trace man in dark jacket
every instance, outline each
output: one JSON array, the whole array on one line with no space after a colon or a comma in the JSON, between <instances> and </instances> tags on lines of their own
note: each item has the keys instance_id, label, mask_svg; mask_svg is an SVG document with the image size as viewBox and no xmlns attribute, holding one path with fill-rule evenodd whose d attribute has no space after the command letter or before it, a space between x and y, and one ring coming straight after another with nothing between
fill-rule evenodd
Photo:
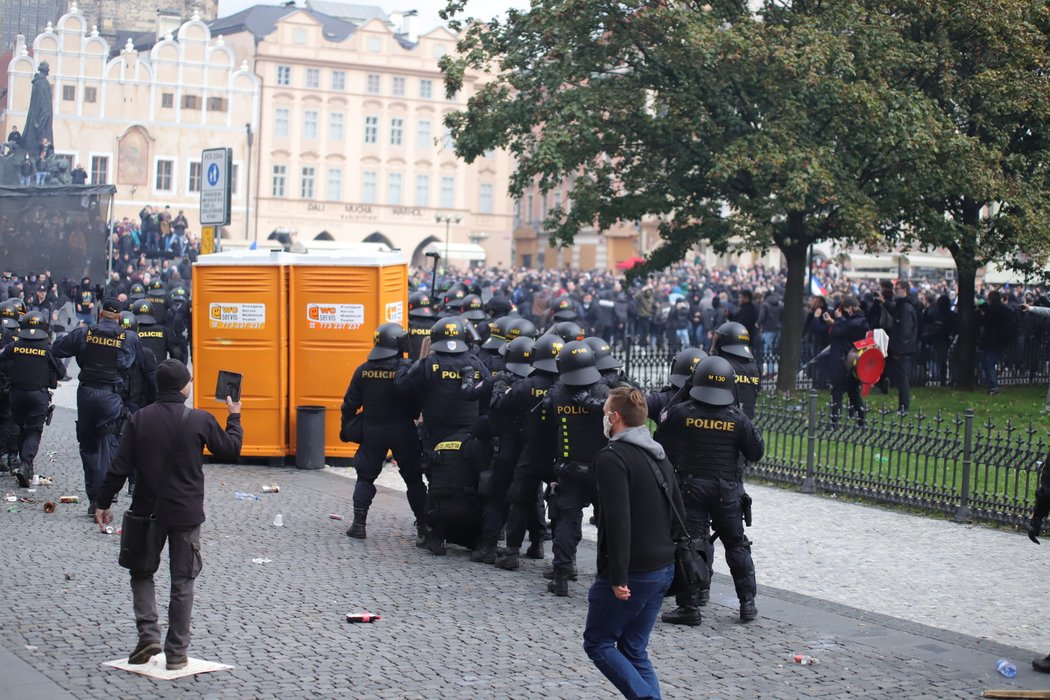
<instances>
[{"instance_id":1,"label":"man in dark jacket","mask_svg":"<svg viewBox=\"0 0 1050 700\"><path fill-rule=\"evenodd\" d=\"M746 328L749 334L752 353L757 357L761 357L761 348L757 347L761 342L761 335L758 330L759 310L753 302L753 295L751 291L745 289L739 293L739 306L735 313L731 314L731 320L741 324Z\"/></svg>"},{"instance_id":2,"label":"man in dark jacket","mask_svg":"<svg viewBox=\"0 0 1050 700\"><path fill-rule=\"evenodd\" d=\"M894 298L887 305L894 319L893 332L889 338L889 360L886 371L898 390L899 402L898 413L907 414L910 409L910 380L915 357L919 350L920 320L921 311L919 303L910 293L910 285L905 281L899 280L894 287Z\"/></svg>"},{"instance_id":3,"label":"man in dark jacket","mask_svg":"<svg viewBox=\"0 0 1050 700\"><path fill-rule=\"evenodd\" d=\"M831 419L833 427L837 427L841 409L842 394L847 393L850 403L850 412L856 415L859 426L864 426L866 409L860 391L860 381L846 368L846 361L854 342L865 338L868 328L867 320L861 310L859 302L855 297L846 296L835 311L834 317L825 311L822 319L829 327L830 350L827 359L828 376L831 382Z\"/></svg>"},{"instance_id":4,"label":"man in dark jacket","mask_svg":"<svg viewBox=\"0 0 1050 700\"><path fill-rule=\"evenodd\" d=\"M153 575L159 566L159 553L166 541L168 546L171 581L169 608L169 628L163 647L168 671L186 667L194 592L194 580L201 570L200 527L204 520L204 476L202 466L202 448L206 447L218 460L235 461L239 456L243 439L240 417L241 404L227 397L228 420L225 429L206 411L189 409L184 404L189 395L192 378L186 366L177 360L169 359L159 364L156 374L158 394L155 402L132 416L124 431L118 452L101 486L97 500L96 519L101 528L111 521L111 504L131 472L137 472L138 483L130 510L137 515L154 515L157 525L157 558L141 571L131 570L131 584L139 642L129 657L130 664L144 664L162 651Z\"/></svg>"},{"instance_id":5,"label":"man in dark jacket","mask_svg":"<svg viewBox=\"0 0 1050 700\"><path fill-rule=\"evenodd\" d=\"M988 294L987 303L978 307L978 320L980 331L978 342L979 355L978 360L980 377L989 394L998 394L997 367L1004 353L1011 345L1017 333L1017 320L1013 311L1003 303L1000 291L993 291Z\"/></svg>"},{"instance_id":6,"label":"man in dark jacket","mask_svg":"<svg viewBox=\"0 0 1050 700\"><path fill-rule=\"evenodd\" d=\"M584 649L591 661L626 697L660 698L659 682L645 650L660 607L674 574L675 539L682 534L654 470L660 472L662 482L667 484L680 513L685 510L672 467L662 446L654 440L644 424L647 414L645 398L636 388L613 388L603 407L605 432L610 441L595 457L598 500L598 540L597 573L588 597L589 607L584 633Z\"/></svg>"}]
</instances>

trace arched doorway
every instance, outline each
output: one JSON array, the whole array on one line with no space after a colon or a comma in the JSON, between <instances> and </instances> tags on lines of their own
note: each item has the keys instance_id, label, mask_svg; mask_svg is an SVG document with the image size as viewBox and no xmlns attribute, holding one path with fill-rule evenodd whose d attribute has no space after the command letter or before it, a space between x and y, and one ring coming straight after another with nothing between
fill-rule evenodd
<instances>
[{"instance_id":1,"label":"arched doorway","mask_svg":"<svg viewBox=\"0 0 1050 700\"><path fill-rule=\"evenodd\" d=\"M396 249L396 247L385 235L378 231L377 231L370 234L363 239L363 242L372 243L379 243L386 246L392 250Z\"/></svg>"},{"instance_id":2,"label":"arched doorway","mask_svg":"<svg viewBox=\"0 0 1050 700\"><path fill-rule=\"evenodd\" d=\"M314 240L319 241L334 241L334 237L326 230L319 233L315 236Z\"/></svg>"},{"instance_id":3,"label":"arched doorway","mask_svg":"<svg viewBox=\"0 0 1050 700\"><path fill-rule=\"evenodd\" d=\"M434 236L429 236L421 241L414 250L412 257L411 264L416 267L426 267L427 260L424 256L424 251L425 247L432 243L439 242L442 240Z\"/></svg>"}]
</instances>

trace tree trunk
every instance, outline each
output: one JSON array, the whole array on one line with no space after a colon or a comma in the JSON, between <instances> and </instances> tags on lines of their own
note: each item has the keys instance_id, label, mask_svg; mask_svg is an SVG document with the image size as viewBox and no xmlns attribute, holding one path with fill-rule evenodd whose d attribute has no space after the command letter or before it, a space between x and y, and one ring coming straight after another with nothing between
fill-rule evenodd
<instances>
[{"instance_id":1,"label":"tree trunk","mask_svg":"<svg viewBox=\"0 0 1050 700\"><path fill-rule=\"evenodd\" d=\"M958 354L957 374L955 380L958 388L964 390L974 390L976 386L976 346L978 330L975 303L975 288L976 272L972 267L972 260L966 268L956 259L958 274L958 336L957 340Z\"/></svg>"},{"instance_id":2,"label":"tree trunk","mask_svg":"<svg viewBox=\"0 0 1050 700\"><path fill-rule=\"evenodd\" d=\"M789 221L791 237L777 244L787 260L787 279L785 288L778 377L776 389L782 393L793 392L796 388L799 365L803 319L803 299L807 281L807 239L801 235L804 224L801 214L789 214Z\"/></svg>"}]
</instances>

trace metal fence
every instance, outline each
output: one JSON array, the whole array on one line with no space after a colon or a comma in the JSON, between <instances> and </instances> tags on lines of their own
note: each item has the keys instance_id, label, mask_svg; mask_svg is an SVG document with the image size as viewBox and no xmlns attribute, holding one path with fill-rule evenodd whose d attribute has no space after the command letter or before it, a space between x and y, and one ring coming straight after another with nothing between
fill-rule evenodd
<instances>
[{"instance_id":1,"label":"metal fence","mask_svg":"<svg viewBox=\"0 0 1050 700\"><path fill-rule=\"evenodd\" d=\"M749 467L750 476L799 485L804 493L819 491L852 495L866 499L950 515L960 522L975 520L1001 524L1018 524L1030 517L1041 466L1048 452L1047 432L1030 425L1023 429L1008 423L1000 428L990 422L975 424L972 408L963 415L901 416L888 410L868 412L862 424L854 417L843 416L834 426L828 405L819 401L815 390L800 398L762 397L756 422L765 440L766 453L762 461Z\"/></svg>"}]
</instances>

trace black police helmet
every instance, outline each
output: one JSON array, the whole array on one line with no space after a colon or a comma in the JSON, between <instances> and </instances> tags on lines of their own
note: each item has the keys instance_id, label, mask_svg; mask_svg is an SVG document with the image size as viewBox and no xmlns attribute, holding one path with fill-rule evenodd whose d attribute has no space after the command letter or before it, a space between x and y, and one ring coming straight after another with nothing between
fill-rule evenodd
<instances>
[{"instance_id":1,"label":"black police helmet","mask_svg":"<svg viewBox=\"0 0 1050 700\"><path fill-rule=\"evenodd\" d=\"M154 307L152 303L143 298L132 305L131 310L135 315L140 324L149 325L157 324L154 314Z\"/></svg>"},{"instance_id":2,"label":"black police helmet","mask_svg":"<svg viewBox=\"0 0 1050 700\"><path fill-rule=\"evenodd\" d=\"M128 297L133 300L146 298L146 287L140 283L134 283L130 288Z\"/></svg>"},{"instance_id":3,"label":"black police helmet","mask_svg":"<svg viewBox=\"0 0 1050 700\"><path fill-rule=\"evenodd\" d=\"M177 286L169 292L169 299L172 301L186 301L188 297L188 293L185 287L181 286Z\"/></svg>"},{"instance_id":4,"label":"black police helmet","mask_svg":"<svg viewBox=\"0 0 1050 700\"><path fill-rule=\"evenodd\" d=\"M2 322L3 327L9 330L16 330L20 328L19 319L22 314L15 304L13 298L0 303L0 322Z\"/></svg>"},{"instance_id":5,"label":"black police helmet","mask_svg":"<svg viewBox=\"0 0 1050 700\"><path fill-rule=\"evenodd\" d=\"M540 370L556 374L559 370L557 362L558 356L564 345L564 343L561 338L552 334L542 336L536 340L532 348L533 360L533 366L536 370Z\"/></svg>"},{"instance_id":6,"label":"black police helmet","mask_svg":"<svg viewBox=\"0 0 1050 700\"><path fill-rule=\"evenodd\" d=\"M471 294L465 296L462 300L462 316L468 320L473 321L482 321L486 319L486 315L484 311L482 299L477 295Z\"/></svg>"},{"instance_id":7,"label":"black police helmet","mask_svg":"<svg viewBox=\"0 0 1050 700\"><path fill-rule=\"evenodd\" d=\"M683 388L686 384L691 382L694 371L698 363L709 355L703 349L692 347L687 347L678 352L675 356L672 365L669 380L670 384L678 389Z\"/></svg>"},{"instance_id":8,"label":"black police helmet","mask_svg":"<svg viewBox=\"0 0 1050 700\"><path fill-rule=\"evenodd\" d=\"M622 366L622 362L612 354L610 345L603 338L592 336L583 340L594 350L596 357L596 368L601 372L612 370L619 370Z\"/></svg>"},{"instance_id":9,"label":"black police helmet","mask_svg":"<svg viewBox=\"0 0 1050 700\"><path fill-rule=\"evenodd\" d=\"M124 311L120 313L120 317L118 323L121 327L127 330L138 331L138 320L135 314L130 311Z\"/></svg>"},{"instance_id":10,"label":"black police helmet","mask_svg":"<svg viewBox=\"0 0 1050 700\"><path fill-rule=\"evenodd\" d=\"M407 332L397 323L390 322L380 325L374 333L374 346L366 358L372 360L386 359L399 356L401 352L400 346L403 338Z\"/></svg>"},{"instance_id":11,"label":"black police helmet","mask_svg":"<svg viewBox=\"0 0 1050 700\"><path fill-rule=\"evenodd\" d=\"M731 364L725 358L716 356L709 356L698 362L693 374L693 386L690 392L690 397L695 400L707 404L717 406L727 406L736 402L735 389L735 373Z\"/></svg>"},{"instance_id":12,"label":"black police helmet","mask_svg":"<svg viewBox=\"0 0 1050 700\"><path fill-rule=\"evenodd\" d=\"M27 309L24 300L18 297L16 297L9 300L19 315L26 313Z\"/></svg>"},{"instance_id":13,"label":"black police helmet","mask_svg":"<svg viewBox=\"0 0 1050 700\"><path fill-rule=\"evenodd\" d=\"M30 340L37 340L46 339L49 334L49 323L47 318L42 312L36 311L32 311L21 316L19 323L19 329L15 334L20 338Z\"/></svg>"},{"instance_id":14,"label":"black police helmet","mask_svg":"<svg viewBox=\"0 0 1050 700\"><path fill-rule=\"evenodd\" d=\"M558 356L559 382L571 387L582 387L594 384L601 380L601 375L596 366L596 355L593 349L584 341L573 341L565 344Z\"/></svg>"},{"instance_id":15,"label":"black police helmet","mask_svg":"<svg viewBox=\"0 0 1050 700\"><path fill-rule=\"evenodd\" d=\"M582 341L586 335L584 330L578 324L573 321L562 321L552 326L546 333L559 336L566 343L573 341Z\"/></svg>"},{"instance_id":16,"label":"black police helmet","mask_svg":"<svg viewBox=\"0 0 1050 700\"><path fill-rule=\"evenodd\" d=\"M408 315L412 317L421 318L433 318L434 314L431 297L426 292L418 291L409 296L409 308Z\"/></svg>"},{"instance_id":17,"label":"black police helmet","mask_svg":"<svg viewBox=\"0 0 1050 700\"><path fill-rule=\"evenodd\" d=\"M539 336L538 331L535 325L527 319L520 318L513 318L512 322L508 325L505 336L507 341L509 342L519 337L528 337L536 340Z\"/></svg>"},{"instance_id":18,"label":"black police helmet","mask_svg":"<svg viewBox=\"0 0 1050 700\"><path fill-rule=\"evenodd\" d=\"M485 309L488 314L493 317L499 317L504 316L510 313L513 307L512 303L504 296L499 293L495 293L485 305Z\"/></svg>"},{"instance_id":19,"label":"black police helmet","mask_svg":"<svg viewBox=\"0 0 1050 700\"><path fill-rule=\"evenodd\" d=\"M553 318L558 321L573 321L577 320L578 316L575 305L571 299L567 297L560 297L552 303L551 307L554 312Z\"/></svg>"},{"instance_id":20,"label":"black police helmet","mask_svg":"<svg viewBox=\"0 0 1050 700\"><path fill-rule=\"evenodd\" d=\"M506 345L505 360L505 366L507 370L521 377L526 377L535 370L532 366L534 341L530 338L524 337L519 337Z\"/></svg>"},{"instance_id":21,"label":"black police helmet","mask_svg":"<svg viewBox=\"0 0 1050 700\"><path fill-rule=\"evenodd\" d=\"M464 321L458 317L453 316L439 320L431 329L431 349L438 353L459 354L468 351L467 334L464 325Z\"/></svg>"},{"instance_id":22,"label":"black police helmet","mask_svg":"<svg viewBox=\"0 0 1050 700\"><path fill-rule=\"evenodd\" d=\"M457 310L461 308L463 303L464 298L467 294L465 287L462 283L457 283L448 289L442 297L442 304L445 309L453 309Z\"/></svg>"},{"instance_id":23,"label":"black police helmet","mask_svg":"<svg viewBox=\"0 0 1050 700\"><path fill-rule=\"evenodd\" d=\"M491 350L499 350L509 341L507 336L509 327L515 321L510 317L504 316L497 319L490 324L490 333L482 345L482 349Z\"/></svg>"},{"instance_id":24,"label":"black police helmet","mask_svg":"<svg viewBox=\"0 0 1050 700\"><path fill-rule=\"evenodd\" d=\"M754 360L750 345L750 334L744 325L737 322L726 322L719 326L716 332L716 342L718 354L730 355L747 360Z\"/></svg>"},{"instance_id":25,"label":"black police helmet","mask_svg":"<svg viewBox=\"0 0 1050 700\"><path fill-rule=\"evenodd\" d=\"M154 279L149 283L148 288L151 291L162 291L166 288L164 282L160 279Z\"/></svg>"}]
</instances>

